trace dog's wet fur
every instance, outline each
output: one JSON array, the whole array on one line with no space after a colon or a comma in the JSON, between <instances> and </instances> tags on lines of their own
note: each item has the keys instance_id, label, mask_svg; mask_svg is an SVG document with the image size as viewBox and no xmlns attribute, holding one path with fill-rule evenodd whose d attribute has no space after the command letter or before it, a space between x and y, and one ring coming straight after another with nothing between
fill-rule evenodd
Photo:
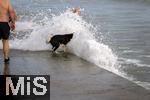
<instances>
[{"instance_id":1,"label":"dog's wet fur","mask_svg":"<svg viewBox=\"0 0 150 100\"><path fill-rule=\"evenodd\" d=\"M51 43L53 52L54 52L58 49L61 44L62 44L66 46L68 43L73 37L73 33L70 33L70 34L56 35L52 36L48 41L48 43Z\"/></svg>"}]
</instances>

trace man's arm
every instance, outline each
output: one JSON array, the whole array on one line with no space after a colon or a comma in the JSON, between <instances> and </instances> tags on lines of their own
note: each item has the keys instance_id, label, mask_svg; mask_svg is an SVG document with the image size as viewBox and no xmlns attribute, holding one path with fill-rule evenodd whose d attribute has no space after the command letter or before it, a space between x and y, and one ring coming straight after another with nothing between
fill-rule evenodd
<instances>
[{"instance_id":1,"label":"man's arm","mask_svg":"<svg viewBox=\"0 0 150 100\"><path fill-rule=\"evenodd\" d=\"M17 16L15 11L11 4L10 0L8 0L8 11L10 19L9 20L10 29L11 31L15 30L15 23L17 19Z\"/></svg>"},{"instance_id":2,"label":"man's arm","mask_svg":"<svg viewBox=\"0 0 150 100\"><path fill-rule=\"evenodd\" d=\"M10 0L8 0L8 11L10 18L11 22L15 23L15 22L17 19L16 11L14 9L11 4Z\"/></svg>"}]
</instances>

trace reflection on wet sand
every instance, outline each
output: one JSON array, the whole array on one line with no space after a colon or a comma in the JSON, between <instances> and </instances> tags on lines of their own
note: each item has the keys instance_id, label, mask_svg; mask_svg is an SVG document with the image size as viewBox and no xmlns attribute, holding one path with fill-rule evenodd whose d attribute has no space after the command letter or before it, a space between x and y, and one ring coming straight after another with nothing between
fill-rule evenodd
<instances>
[{"instance_id":1,"label":"reflection on wet sand","mask_svg":"<svg viewBox=\"0 0 150 100\"><path fill-rule=\"evenodd\" d=\"M10 72L9 67L9 63L4 63L4 66L3 75L9 75Z\"/></svg>"}]
</instances>

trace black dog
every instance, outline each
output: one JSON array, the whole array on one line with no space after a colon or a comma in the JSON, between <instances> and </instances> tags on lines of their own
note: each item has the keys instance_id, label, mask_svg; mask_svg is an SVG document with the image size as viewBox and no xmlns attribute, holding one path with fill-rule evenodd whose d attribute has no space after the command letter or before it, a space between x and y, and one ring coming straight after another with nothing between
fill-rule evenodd
<instances>
[{"instance_id":1,"label":"black dog","mask_svg":"<svg viewBox=\"0 0 150 100\"><path fill-rule=\"evenodd\" d=\"M62 44L66 46L68 42L72 39L73 35L73 33L69 33L71 34L57 35L55 35L52 37L51 38L48 42L49 44L50 42L52 46L52 50L55 51L56 51L56 48L57 50L61 43Z\"/></svg>"}]
</instances>

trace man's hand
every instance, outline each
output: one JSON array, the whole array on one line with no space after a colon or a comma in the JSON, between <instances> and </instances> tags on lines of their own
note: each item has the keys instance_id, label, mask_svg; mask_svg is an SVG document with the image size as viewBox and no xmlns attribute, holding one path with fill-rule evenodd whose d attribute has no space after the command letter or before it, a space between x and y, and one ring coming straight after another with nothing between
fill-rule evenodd
<instances>
[{"instance_id":1,"label":"man's hand","mask_svg":"<svg viewBox=\"0 0 150 100\"><path fill-rule=\"evenodd\" d=\"M15 23L14 22L10 22L9 24L11 32L12 31L16 30L15 29Z\"/></svg>"}]
</instances>

